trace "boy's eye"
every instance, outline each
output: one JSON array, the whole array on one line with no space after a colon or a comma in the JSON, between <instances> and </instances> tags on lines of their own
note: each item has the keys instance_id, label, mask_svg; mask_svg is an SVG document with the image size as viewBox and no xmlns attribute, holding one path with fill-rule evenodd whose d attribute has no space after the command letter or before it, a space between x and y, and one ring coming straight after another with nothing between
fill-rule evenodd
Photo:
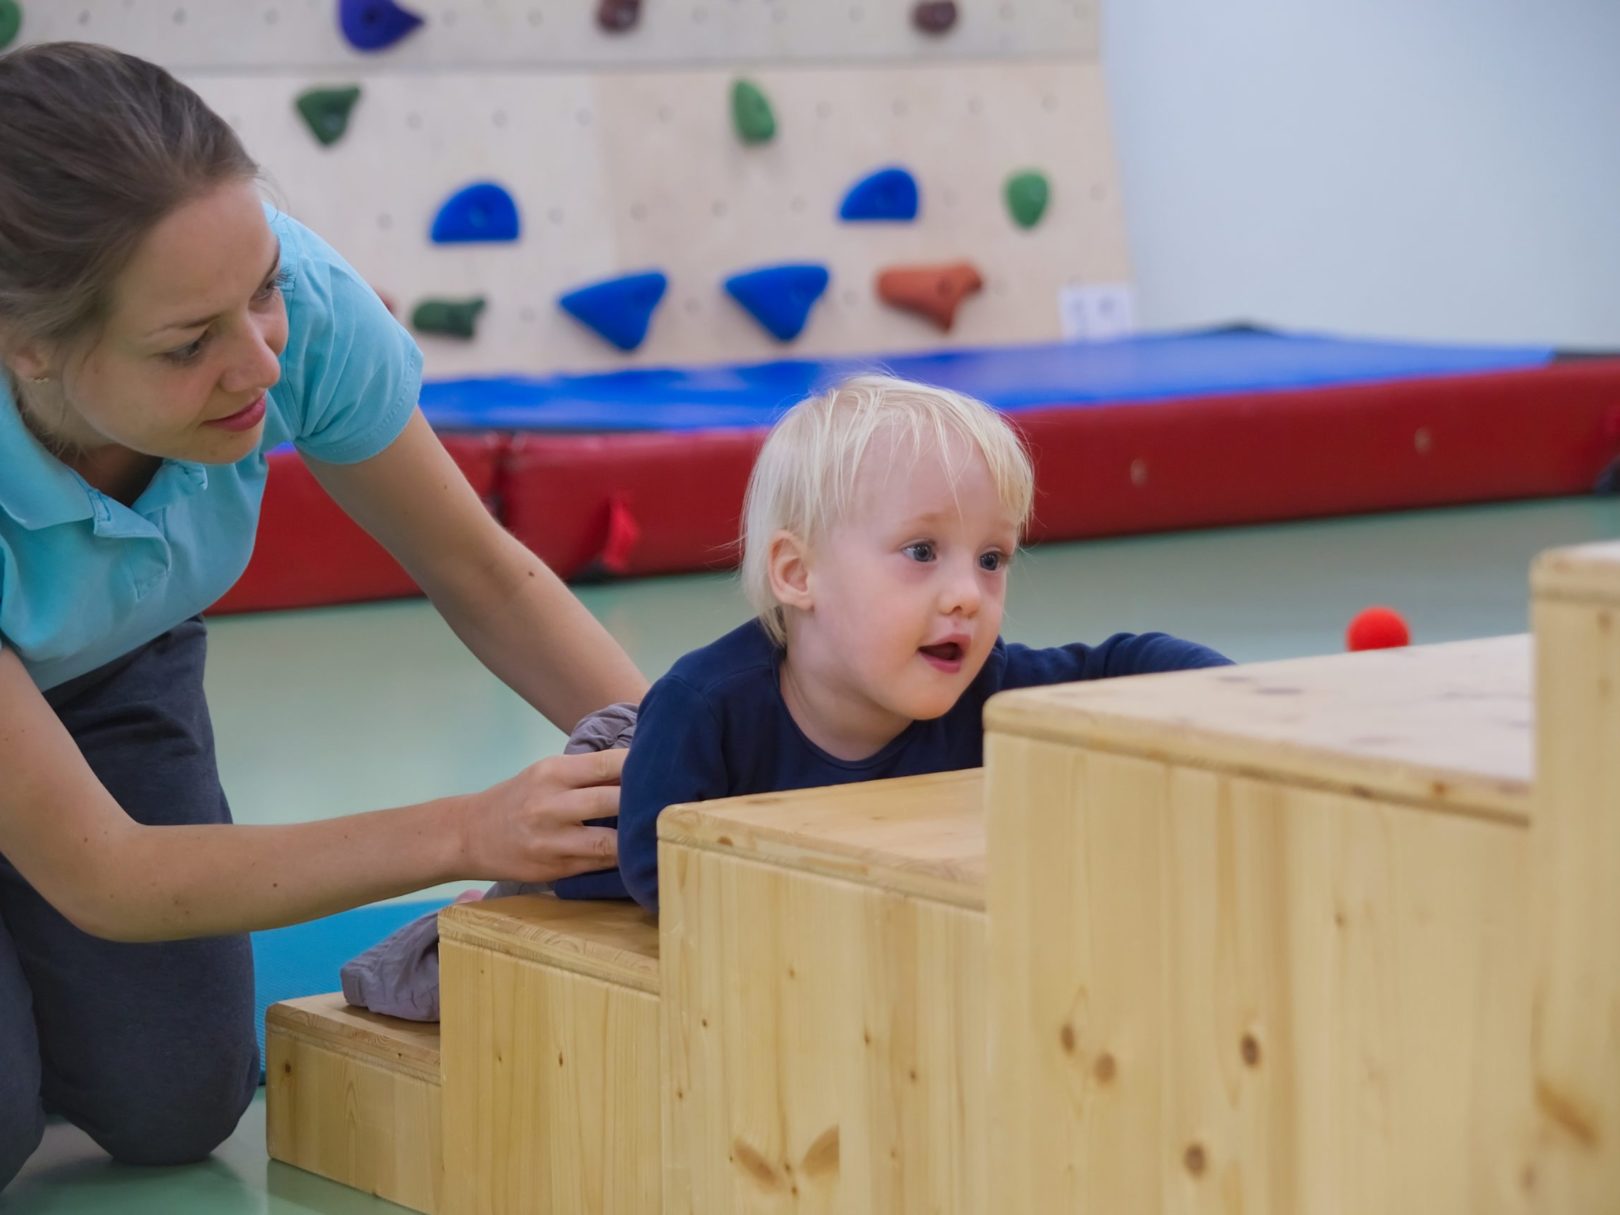
<instances>
[{"instance_id":1,"label":"boy's eye","mask_svg":"<svg viewBox=\"0 0 1620 1215\"><path fill-rule=\"evenodd\" d=\"M935 545L931 542L918 542L907 545L903 550L904 554L911 559L920 563L926 563L934 560L936 553Z\"/></svg>"},{"instance_id":2,"label":"boy's eye","mask_svg":"<svg viewBox=\"0 0 1620 1215\"><path fill-rule=\"evenodd\" d=\"M1008 561L1008 557L1005 553L993 550L980 555L979 562L981 568L988 572L995 572L1005 567Z\"/></svg>"}]
</instances>

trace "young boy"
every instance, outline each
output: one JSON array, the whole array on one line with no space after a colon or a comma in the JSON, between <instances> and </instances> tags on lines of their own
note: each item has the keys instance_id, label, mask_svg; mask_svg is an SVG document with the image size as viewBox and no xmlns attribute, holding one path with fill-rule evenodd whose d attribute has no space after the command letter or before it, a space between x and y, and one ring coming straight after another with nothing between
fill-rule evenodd
<instances>
[{"instance_id":1,"label":"young boy","mask_svg":"<svg viewBox=\"0 0 1620 1215\"><path fill-rule=\"evenodd\" d=\"M742 581L757 617L678 662L644 697L621 781L618 866L629 894L649 909L657 909L656 820L670 804L974 767L982 763L984 701L1010 688L1227 664L1222 654L1163 634L1116 634L1100 644L1034 649L1000 640L1008 567L1030 514L1034 482L1028 457L1013 429L990 407L952 392L882 376L862 376L794 407L772 428L753 471L745 505ZM564 897L579 878L557 884Z\"/></svg>"}]
</instances>

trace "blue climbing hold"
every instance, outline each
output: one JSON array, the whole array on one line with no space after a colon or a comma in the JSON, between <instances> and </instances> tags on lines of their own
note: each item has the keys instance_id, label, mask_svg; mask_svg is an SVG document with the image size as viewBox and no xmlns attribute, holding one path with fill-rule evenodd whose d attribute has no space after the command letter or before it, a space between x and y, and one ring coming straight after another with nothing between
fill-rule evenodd
<instances>
[{"instance_id":1,"label":"blue climbing hold","mask_svg":"<svg viewBox=\"0 0 1620 1215\"><path fill-rule=\"evenodd\" d=\"M492 182L473 183L458 191L442 204L432 224L431 238L434 243L497 242L514 241L518 238L520 227L518 211L512 196L502 187Z\"/></svg>"},{"instance_id":2,"label":"blue climbing hold","mask_svg":"<svg viewBox=\"0 0 1620 1215\"><path fill-rule=\"evenodd\" d=\"M919 207L919 190L915 178L904 168L890 167L875 171L854 184L845 196L838 217L845 221L910 221L916 218Z\"/></svg>"},{"instance_id":3,"label":"blue climbing hold","mask_svg":"<svg viewBox=\"0 0 1620 1215\"><path fill-rule=\"evenodd\" d=\"M725 289L763 328L779 341L789 342L798 337L807 322L810 311L826 289L830 276L825 266L820 264L783 264L760 268L728 277L724 282Z\"/></svg>"},{"instance_id":4,"label":"blue climbing hold","mask_svg":"<svg viewBox=\"0 0 1620 1215\"><path fill-rule=\"evenodd\" d=\"M669 282L662 272L650 271L605 280L576 289L559 297L558 303L566 312L619 349L627 352L635 350L645 339L653 314L661 302Z\"/></svg>"},{"instance_id":5,"label":"blue climbing hold","mask_svg":"<svg viewBox=\"0 0 1620 1215\"><path fill-rule=\"evenodd\" d=\"M342 33L354 48L361 51L377 51L391 46L423 24L423 18L389 0L339 0L339 22Z\"/></svg>"}]
</instances>

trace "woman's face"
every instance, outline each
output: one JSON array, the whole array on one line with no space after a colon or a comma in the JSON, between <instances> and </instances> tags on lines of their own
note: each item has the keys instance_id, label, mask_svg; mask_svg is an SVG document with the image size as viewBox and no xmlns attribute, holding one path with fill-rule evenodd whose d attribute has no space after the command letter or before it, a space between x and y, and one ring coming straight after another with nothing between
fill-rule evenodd
<instances>
[{"instance_id":1,"label":"woman's face","mask_svg":"<svg viewBox=\"0 0 1620 1215\"><path fill-rule=\"evenodd\" d=\"M287 342L287 316L280 289L279 247L251 181L222 184L171 212L149 232L113 286L106 323L89 349L65 352L47 384L28 386L29 419L55 438L87 451L114 446L156 457L220 464L241 460L258 446L266 407L265 394L280 378L278 359Z\"/></svg>"}]
</instances>

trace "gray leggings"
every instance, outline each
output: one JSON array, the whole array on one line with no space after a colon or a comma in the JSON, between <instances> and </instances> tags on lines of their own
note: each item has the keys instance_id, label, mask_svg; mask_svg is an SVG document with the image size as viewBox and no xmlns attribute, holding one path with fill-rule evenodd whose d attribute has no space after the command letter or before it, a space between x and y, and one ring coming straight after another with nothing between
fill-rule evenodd
<instances>
[{"instance_id":1,"label":"gray leggings","mask_svg":"<svg viewBox=\"0 0 1620 1215\"><path fill-rule=\"evenodd\" d=\"M0 1189L7 1185L40 1142L45 1113L59 1113L82 1128L114 1158L128 1163L177 1164L205 1158L233 1130L259 1082L250 945L246 936L157 944L121 944L90 937L75 928L40 897L5 858L0 856ZM218 778L202 679L206 642L202 622L194 619L109 665L50 690L46 696L98 777L132 819L151 825L223 823L231 818Z\"/></svg>"}]
</instances>

